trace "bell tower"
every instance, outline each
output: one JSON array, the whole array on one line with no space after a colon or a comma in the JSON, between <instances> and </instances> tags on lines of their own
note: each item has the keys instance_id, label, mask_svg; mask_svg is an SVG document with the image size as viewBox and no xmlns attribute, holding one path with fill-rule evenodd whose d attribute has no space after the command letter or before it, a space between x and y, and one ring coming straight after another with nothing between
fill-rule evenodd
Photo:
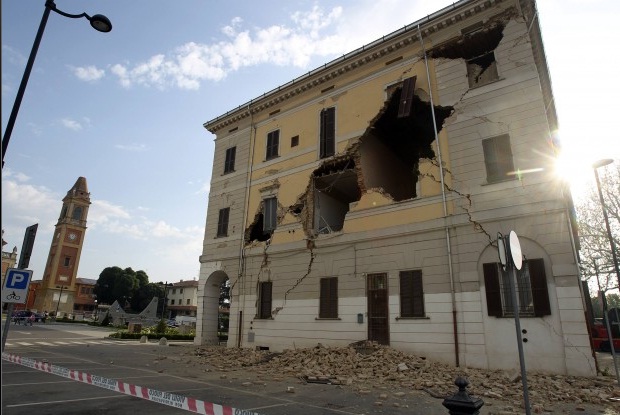
<instances>
[{"instance_id":1,"label":"bell tower","mask_svg":"<svg viewBox=\"0 0 620 415\"><path fill-rule=\"evenodd\" d=\"M88 191L86 178L80 176L63 199L63 203L52 241L40 289L37 294L34 306L38 311L72 313L76 292L76 281L79 263L85 236L87 219L90 202L90 195Z\"/></svg>"}]
</instances>

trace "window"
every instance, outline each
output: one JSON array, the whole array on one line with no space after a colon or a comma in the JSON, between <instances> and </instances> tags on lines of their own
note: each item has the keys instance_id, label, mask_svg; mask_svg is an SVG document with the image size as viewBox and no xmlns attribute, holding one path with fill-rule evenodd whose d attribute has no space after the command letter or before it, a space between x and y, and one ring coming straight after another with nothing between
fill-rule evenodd
<instances>
[{"instance_id":1,"label":"window","mask_svg":"<svg viewBox=\"0 0 620 415\"><path fill-rule=\"evenodd\" d=\"M65 257L64 260L64 267L69 267L70 265L70 257Z\"/></svg>"},{"instance_id":2,"label":"window","mask_svg":"<svg viewBox=\"0 0 620 415\"><path fill-rule=\"evenodd\" d=\"M169 300L172 302L169 304L174 305L175 304L175 300L173 299Z\"/></svg>"},{"instance_id":3,"label":"window","mask_svg":"<svg viewBox=\"0 0 620 415\"><path fill-rule=\"evenodd\" d=\"M320 116L320 158L324 158L332 156L335 154L335 107L330 107L321 111Z\"/></svg>"},{"instance_id":4,"label":"window","mask_svg":"<svg viewBox=\"0 0 620 415\"><path fill-rule=\"evenodd\" d=\"M183 288L180 288L179 293L182 294L184 290Z\"/></svg>"},{"instance_id":5,"label":"window","mask_svg":"<svg viewBox=\"0 0 620 415\"><path fill-rule=\"evenodd\" d=\"M224 174L226 174L234 171L235 166L236 148L237 147L231 147L226 150L225 161L224 170Z\"/></svg>"},{"instance_id":6,"label":"window","mask_svg":"<svg viewBox=\"0 0 620 415\"><path fill-rule=\"evenodd\" d=\"M518 271L515 283L519 315L526 317L538 317L551 314L545 270L543 259L533 259L524 261L522 269ZM511 272L503 271L500 263L484 263L483 268L488 312L489 316L501 317L514 316L510 284Z\"/></svg>"},{"instance_id":7,"label":"window","mask_svg":"<svg viewBox=\"0 0 620 415\"><path fill-rule=\"evenodd\" d=\"M299 145L299 135L298 135L291 137L291 147L295 147Z\"/></svg>"},{"instance_id":8,"label":"window","mask_svg":"<svg viewBox=\"0 0 620 415\"><path fill-rule=\"evenodd\" d=\"M273 158L278 157L279 137L279 130L276 130L269 133L267 137L266 156L266 160L269 160Z\"/></svg>"},{"instance_id":9,"label":"window","mask_svg":"<svg viewBox=\"0 0 620 415\"><path fill-rule=\"evenodd\" d=\"M277 215L277 197L271 197L263 200L264 205L263 230L265 232L269 232L273 231L276 227Z\"/></svg>"},{"instance_id":10,"label":"window","mask_svg":"<svg viewBox=\"0 0 620 415\"><path fill-rule=\"evenodd\" d=\"M172 294L176 294L176 290L174 287L172 290Z\"/></svg>"},{"instance_id":11,"label":"window","mask_svg":"<svg viewBox=\"0 0 620 415\"><path fill-rule=\"evenodd\" d=\"M410 116L413 98L415 91L415 86L417 77L415 76L413 77L407 78L403 81L398 111L397 118L402 118Z\"/></svg>"},{"instance_id":12,"label":"window","mask_svg":"<svg viewBox=\"0 0 620 415\"><path fill-rule=\"evenodd\" d=\"M319 314L319 318L338 318L338 277L331 277L329 278L320 278L320 295Z\"/></svg>"},{"instance_id":13,"label":"window","mask_svg":"<svg viewBox=\"0 0 620 415\"><path fill-rule=\"evenodd\" d=\"M186 305L190 305L191 304L191 300L189 299L186 300Z\"/></svg>"},{"instance_id":14,"label":"window","mask_svg":"<svg viewBox=\"0 0 620 415\"><path fill-rule=\"evenodd\" d=\"M73 209L72 219L75 220L81 220L82 218L82 216L83 208L78 206Z\"/></svg>"},{"instance_id":15,"label":"window","mask_svg":"<svg viewBox=\"0 0 620 415\"><path fill-rule=\"evenodd\" d=\"M471 87L475 87L485 85L493 82L499 79L495 57L493 52L490 52L467 61L467 69L469 85Z\"/></svg>"},{"instance_id":16,"label":"window","mask_svg":"<svg viewBox=\"0 0 620 415\"><path fill-rule=\"evenodd\" d=\"M422 274L421 270L413 270L409 271L404 271L400 272L400 317L425 317L424 302L424 294L423 289Z\"/></svg>"},{"instance_id":17,"label":"window","mask_svg":"<svg viewBox=\"0 0 620 415\"><path fill-rule=\"evenodd\" d=\"M272 282L259 282L259 290L258 313L257 318L262 319L271 319L272 295Z\"/></svg>"},{"instance_id":18,"label":"window","mask_svg":"<svg viewBox=\"0 0 620 415\"><path fill-rule=\"evenodd\" d=\"M490 183L515 179L514 168L509 135L503 135L482 140L487 176L487 182Z\"/></svg>"},{"instance_id":19,"label":"window","mask_svg":"<svg viewBox=\"0 0 620 415\"><path fill-rule=\"evenodd\" d=\"M230 208L219 209L218 225L217 232L217 237L221 237L228 236L228 232L229 214Z\"/></svg>"}]
</instances>

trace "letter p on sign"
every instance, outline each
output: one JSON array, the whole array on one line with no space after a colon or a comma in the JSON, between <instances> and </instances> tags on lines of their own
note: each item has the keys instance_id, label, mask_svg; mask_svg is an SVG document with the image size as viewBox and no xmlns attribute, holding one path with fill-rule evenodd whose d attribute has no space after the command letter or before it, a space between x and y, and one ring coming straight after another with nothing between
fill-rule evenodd
<instances>
[{"instance_id":1,"label":"letter p on sign","mask_svg":"<svg viewBox=\"0 0 620 415\"><path fill-rule=\"evenodd\" d=\"M7 271L4 285L2 289L2 302L11 303L20 303L24 304L26 301L28 291L28 287L32 276L32 270L16 269L12 268Z\"/></svg>"}]
</instances>

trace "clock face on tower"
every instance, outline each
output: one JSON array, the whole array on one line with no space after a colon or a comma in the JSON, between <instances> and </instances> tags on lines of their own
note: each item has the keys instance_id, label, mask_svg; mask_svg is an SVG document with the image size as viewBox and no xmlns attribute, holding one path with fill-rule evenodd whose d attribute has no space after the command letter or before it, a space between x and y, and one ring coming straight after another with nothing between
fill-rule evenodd
<instances>
[{"instance_id":1,"label":"clock face on tower","mask_svg":"<svg viewBox=\"0 0 620 415\"><path fill-rule=\"evenodd\" d=\"M72 232L68 234L68 236L69 240L74 241L77 239L77 234Z\"/></svg>"}]
</instances>

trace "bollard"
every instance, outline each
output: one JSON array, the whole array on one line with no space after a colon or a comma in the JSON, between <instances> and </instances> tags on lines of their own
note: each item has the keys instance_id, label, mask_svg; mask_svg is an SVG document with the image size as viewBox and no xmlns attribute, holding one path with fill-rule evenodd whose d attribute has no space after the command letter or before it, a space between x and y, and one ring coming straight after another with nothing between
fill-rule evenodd
<instances>
[{"instance_id":1,"label":"bollard","mask_svg":"<svg viewBox=\"0 0 620 415\"><path fill-rule=\"evenodd\" d=\"M468 380L459 376L455 381L455 385L459 387L459 391L451 397L445 399L442 403L449 411L449 415L479 415L479 410L485 403L480 399L473 400L467 392L466 388L469 384Z\"/></svg>"}]
</instances>

